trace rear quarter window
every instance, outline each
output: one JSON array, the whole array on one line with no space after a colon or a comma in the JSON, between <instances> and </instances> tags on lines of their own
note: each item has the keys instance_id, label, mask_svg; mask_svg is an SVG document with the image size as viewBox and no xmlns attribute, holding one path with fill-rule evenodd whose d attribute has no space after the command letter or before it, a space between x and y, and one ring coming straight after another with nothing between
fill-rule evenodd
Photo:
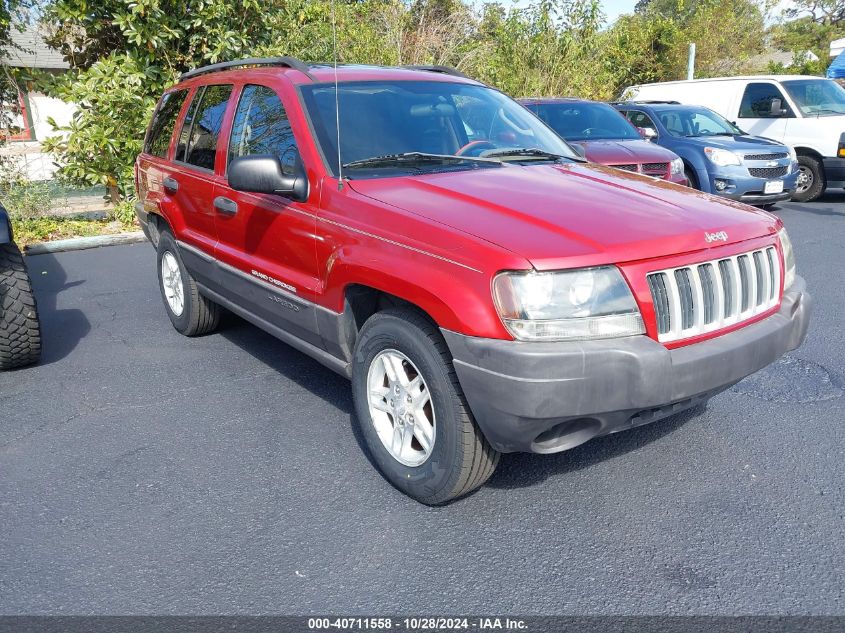
<instances>
[{"instance_id":1,"label":"rear quarter window","mask_svg":"<svg viewBox=\"0 0 845 633\"><path fill-rule=\"evenodd\" d=\"M168 93L163 96L154 114L145 143L144 152L156 156L166 158L170 142L178 116L187 94L187 90L177 90Z\"/></svg>"}]
</instances>

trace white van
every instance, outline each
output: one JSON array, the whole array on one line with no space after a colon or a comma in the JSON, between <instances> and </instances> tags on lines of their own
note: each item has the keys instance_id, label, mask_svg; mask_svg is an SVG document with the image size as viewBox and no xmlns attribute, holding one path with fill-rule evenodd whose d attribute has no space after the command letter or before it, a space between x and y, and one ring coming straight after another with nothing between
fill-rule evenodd
<instances>
[{"instance_id":1,"label":"white van","mask_svg":"<svg viewBox=\"0 0 845 633\"><path fill-rule=\"evenodd\" d=\"M813 76L791 75L771 75L765 76L731 77L658 83L630 86L623 91L622 98L628 101L667 101L706 106L718 112L750 134L769 138L793 147L798 155L800 173L793 200L806 201L817 199L827 188L845 188L845 90L834 81Z\"/></svg>"}]
</instances>

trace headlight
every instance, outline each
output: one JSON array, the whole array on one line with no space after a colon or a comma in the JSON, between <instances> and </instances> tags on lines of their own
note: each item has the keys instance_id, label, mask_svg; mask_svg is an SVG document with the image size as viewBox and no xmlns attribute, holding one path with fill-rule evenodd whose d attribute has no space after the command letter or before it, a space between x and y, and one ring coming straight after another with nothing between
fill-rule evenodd
<instances>
[{"instance_id":1,"label":"headlight","mask_svg":"<svg viewBox=\"0 0 845 633\"><path fill-rule=\"evenodd\" d=\"M790 158L793 162L797 161L797 156L796 152L793 147L787 146L788 153Z\"/></svg>"},{"instance_id":2,"label":"headlight","mask_svg":"<svg viewBox=\"0 0 845 633\"><path fill-rule=\"evenodd\" d=\"M629 287L616 267L609 266L568 271L548 272L511 272L499 274L493 281L493 292L496 305L505 326L516 339L528 341L545 340L579 340L631 336L645 333L642 317Z\"/></svg>"},{"instance_id":3,"label":"headlight","mask_svg":"<svg viewBox=\"0 0 845 633\"><path fill-rule=\"evenodd\" d=\"M680 157L672 160L670 164L671 174L679 174L684 172L684 165L683 161Z\"/></svg>"},{"instance_id":4,"label":"headlight","mask_svg":"<svg viewBox=\"0 0 845 633\"><path fill-rule=\"evenodd\" d=\"M705 147L704 152L711 162L719 166L742 165L741 161L738 155L730 151L717 148Z\"/></svg>"},{"instance_id":5,"label":"headlight","mask_svg":"<svg viewBox=\"0 0 845 633\"><path fill-rule=\"evenodd\" d=\"M785 228L781 228L778 233L778 237L780 242L784 260L784 290L788 289L795 280L796 272L796 265L794 253L790 239Z\"/></svg>"}]
</instances>

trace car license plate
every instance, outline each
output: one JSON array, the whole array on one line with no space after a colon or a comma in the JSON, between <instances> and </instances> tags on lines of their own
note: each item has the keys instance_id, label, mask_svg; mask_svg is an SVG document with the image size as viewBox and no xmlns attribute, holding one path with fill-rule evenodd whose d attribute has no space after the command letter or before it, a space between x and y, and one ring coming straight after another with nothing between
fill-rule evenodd
<instances>
[{"instance_id":1,"label":"car license plate","mask_svg":"<svg viewBox=\"0 0 845 633\"><path fill-rule=\"evenodd\" d=\"M784 184L782 180L778 180L774 181L769 181L765 183L764 188L764 194L770 194L781 193L784 188Z\"/></svg>"}]
</instances>

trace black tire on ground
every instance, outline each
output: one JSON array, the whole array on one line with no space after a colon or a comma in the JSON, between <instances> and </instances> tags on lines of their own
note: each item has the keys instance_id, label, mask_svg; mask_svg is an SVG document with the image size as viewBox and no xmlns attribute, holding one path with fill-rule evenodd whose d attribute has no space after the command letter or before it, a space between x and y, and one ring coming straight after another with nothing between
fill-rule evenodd
<instances>
[{"instance_id":1,"label":"black tire on ground","mask_svg":"<svg viewBox=\"0 0 845 633\"><path fill-rule=\"evenodd\" d=\"M363 326L356 342L353 359L352 384L357 423L374 461L387 480L398 489L414 499L429 505L441 504L466 494L484 484L494 472L500 454L490 446L473 419L454 370L448 348L437 327L421 313L411 308L392 308L375 314ZM418 369L428 387L432 401L435 420L435 440L429 456L420 466L408 466L395 459L378 437L369 408L368 374L371 363L383 350L397 350L406 356Z\"/></svg>"},{"instance_id":2,"label":"black tire on ground","mask_svg":"<svg viewBox=\"0 0 845 633\"><path fill-rule=\"evenodd\" d=\"M41 335L36 303L22 254L15 244L2 244L0 248L0 371L33 364L39 360L41 351Z\"/></svg>"},{"instance_id":3,"label":"black tire on ground","mask_svg":"<svg viewBox=\"0 0 845 633\"><path fill-rule=\"evenodd\" d=\"M815 200L822 195L826 187L826 181L822 163L819 159L813 156L805 155L798 155L799 168L802 172L799 176L799 181L791 200L799 202L807 202ZM802 184L802 178L809 178L809 183Z\"/></svg>"},{"instance_id":4,"label":"black tire on ground","mask_svg":"<svg viewBox=\"0 0 845 633\"><path fill-rule=\"evenodd\" d=\"M215 330L218 326L220 318L220 308L217 304L200 294L196 282L185 267L174 238L169 231L162 231L157 250L157 270L160 290L167 313L175 329L185 336L197 336L209 333ZM166 294L162 268L162 261L166 254L171 254L177 262L181 280L181 292L183 300L183 307L180 313L176 314L169 304Z\"/></svg>"}]
</instances>

